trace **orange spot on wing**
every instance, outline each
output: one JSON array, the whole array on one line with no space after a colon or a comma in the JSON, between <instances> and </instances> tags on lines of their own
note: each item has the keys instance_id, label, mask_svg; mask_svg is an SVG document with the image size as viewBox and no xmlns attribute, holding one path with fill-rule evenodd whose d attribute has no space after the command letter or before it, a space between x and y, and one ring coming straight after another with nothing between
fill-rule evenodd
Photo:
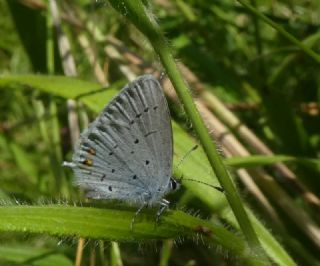
<instances>
[{"instance_id":1,"label":"orange spot on wing","mask_svg":"<svg viewBox=\"0 0 320 266\"><path fill-rule=\"evenodd\" d=\"M93 165L93 161L89 159L87 159L83 161L83 165L84 164L88 166L92 166Z\"/></svg>"},{"instance_id":2,"label":"orange spot on wing","mask_svg":"<svg viewBox=\"0 0 320 266\"><path fill-rule=\"evenodd\" d=\"M96 155L96 150L92 148L90 148L88 152L92 155Z\"/></svg>"}]
</instances>

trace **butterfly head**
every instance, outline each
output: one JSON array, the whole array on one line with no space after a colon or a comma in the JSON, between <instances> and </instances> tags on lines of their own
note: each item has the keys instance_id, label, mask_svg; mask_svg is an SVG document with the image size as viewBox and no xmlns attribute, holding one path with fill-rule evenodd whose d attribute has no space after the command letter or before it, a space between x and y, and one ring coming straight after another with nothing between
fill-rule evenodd
<instances>
[{"instance_id":1,"label":"butterfly head","mask_svg":"<svg viewBox=\"0 0 320 266\"><path fill-rule=\"evenodd\" d=\"M180 181L178 181L172 178L170 178L170 182L169 187L170 185L170 191L175 191L179 189L181 185Z\"/></svg>"},{"instance_id":2,"label":"butterfly head","mask_svg":"<svg viewBox=\"0 0 320 266\"><path fill-rule=\"evenodd\" d=\"M180 182L172 178L170 178L168 183L167 184L162 186L157 189L157 193L153 194L156 196L161 196L161 198L165 195L169 193L173 192L179 189L180 187Z\"/></svg>"}]
</instances>

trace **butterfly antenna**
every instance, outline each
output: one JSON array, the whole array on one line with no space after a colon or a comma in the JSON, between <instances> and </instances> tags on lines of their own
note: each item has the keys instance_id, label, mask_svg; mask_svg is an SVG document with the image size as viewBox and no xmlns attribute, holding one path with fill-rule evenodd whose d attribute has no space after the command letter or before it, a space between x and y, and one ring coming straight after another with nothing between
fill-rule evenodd
<instances>
[{"instance_id":1,"label":"butterfly antenna","mask_svg":"<svg viewBox=\"0 0 320 266\"><path fill-rule=\"evenodd\" d=\"M224 193L226 191L221 187L212 185L205 182L193 179L188 178L184 178L183 175L179 181L180 182L181 182L183 178L183 180L191 181L205 185L206 185L215 189L219 191L220 192Z\"/></svg>"},{"instance_id":2,"label":"butterfly antenna","mask_svg":"<svg viewBox=\"0 0 320 266\"><path fill-rule=\"evenodd\" d=\"M183 162L191 153L191 152L195 151L198 147L198 145L196 145L192 147L179 161L175 167L175 169L178 169Z\"/></svg>"}]
</instances>

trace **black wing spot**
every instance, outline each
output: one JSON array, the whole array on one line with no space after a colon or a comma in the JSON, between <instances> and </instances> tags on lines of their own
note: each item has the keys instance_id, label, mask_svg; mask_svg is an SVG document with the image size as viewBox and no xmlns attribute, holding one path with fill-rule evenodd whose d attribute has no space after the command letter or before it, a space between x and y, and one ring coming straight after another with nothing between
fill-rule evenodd
<instances>
[{"instance_id":1,"label":"black wing spot","mask_svg":"<svg viewBox=\"0 0 320 266\"><path fill-rule=\"evenodd\" d=\"M100 180L103 181L105 179L106 175L104 174L102 175Z\"/></svg>"},{"instance_id":2,"label":"black wing spot","mask_svg":"<svg viewBox=\"0 0 320 266\"><path fill-rule=\"evenodd\" d=\"M115 169L112 169L111 172L114 173L115 171Z\"/></svg>"},{"instance_id":3,"label":"black wing spot","mask_svg":"<svg viewBox=\"0 0 320 266\"><path fill-rule=\"evenodd\" d=\"M113 122L109 124L115 129L121 133L122 131L123 133L123 127L119 124L113 121L111 121Z\"/></svg>"},{"instance_id":4,"label":"black wing spot","mask_svg":"<svg viewBox=\"0 0 320 266\"><path fill-rule=\"evenodd\" d=\"M140 113L138 114L136 114L136 118L140 118L142 114Z\"/></svg>"},{"instance_id":5,"label":"black wing spot","mask_svg":"<svg viewBox=\"0 0 320 266\"><path fill-rule=\"evenodd\" d=\"M114 110L110 108L107 108L106 111L107 114L113 114L114 112Z\"/></svg>"},{"instance_id":6,"label":"black wing spot","mask_svg":"<svg viewBox=\"0 0 320 266\"><path fill-rule=\"evenodd\" d=\"M98 145L99 144L99 140L97 136L96 135L91 133L91 134L88 135L88 139L94 141L94 143Z\"/></svg>"},{"instance_id":7,"label":"black wing spot","mask_svg":"<svg viewBox=\"0 0 320 266\"><path fill-rule=\"evenodd\" d=\"M147 106L144 110L144 112L148 112L149 110L149 108Z\"/></svg>"},{"instance_id":8,"label":"black wing spot","mask_svg":"<svg viewBox=\"0 0 320 266\"><path fill-rule=\"evenodd\" d=\"M150 162L149 160L146 160L145 164L146 163L147 166Z\"/></svg>"},{"instance_id":9,"label":"black wing spot","mask_svg":"<svg viewBox=\"0 0 320 266\"><path fill-rule=\"evenodd\" d=\"M107 129L105 127L101 126L97 126L97 129L102 132L105 133L107 133ZM99 140L100 140L100 135L96 135L96 137L95 138ZM94 134L96 134L95 132Z\"/></svg>"},{"instance_id":10,"label":"black wing spot","mask_svg":"<svg viewBox=\"0 0 320 266\"><path fill-rule=\"evenodd\" d=\"M129 96L133 98L134 97L134 93L133 90L128 90L128 92Z\"/></svg>"},{"instance_id":11,"label":"black wing spot","mask_svg":"<svg viewBox=\"0 0 320 266\"><path fill-rule=\"evenodd\" d=\"M123 99L120 97L119 98L118 96L117 101L120 105L123 103Z\"/></svg>"},{"instance_id":12,"label":"black wing spot","mask_svg":"<svg viewBox=\"0 0 320 266\"><path fill-rule=\"evenodd\" d=\"M152 134L156 133L158 131L151 131L147 133L143 136L147 137Z\"/></svg>"},{"instance_id":13,"label":"black wing spot","mask_svg":"<svg viewBox=\"0 0 320 266\"><path fill-rule=\"evenodd\" d=\"M131 178L136 179L137 179L137 175L135 175Z\"/></svg>"},{"instance_id":14,"label":"black wing spot","mask_svg":"<svg viewBox=\"0 0 320 266\"><path fill-rule=\"evenodd\" d=\"M109 186L108 189L110 191L112 191L112 186Z\"/></svg>"},{"instance_id":15,"label":"black wing spot","mask_svg":"<svg viewBox=\"0 0 320 266\"><path fill-rule=\"evenodd\" d=\"M109 153L110 156L114 154L113 153L111 150Z\"/></svg>"},{"instance_id":16,"label":"black wing spot","mask_svg":"<svg viewBox=\"0 0 320 266\"><path fill-rule=\"evenodd\" d=\"M153 108L155 111L158 107L159 106L154 106Z\"/></svg>"},{"instance_id":17,"label":"black wing spot","mask_svg":"<svg viewBox=\"0 0 320 266\"><path fill-rule=\"evenodd\" d=\"M136 144L140 143L139 142L139 139L137 139L133 142Z\"/></svg>"}]
</instances>

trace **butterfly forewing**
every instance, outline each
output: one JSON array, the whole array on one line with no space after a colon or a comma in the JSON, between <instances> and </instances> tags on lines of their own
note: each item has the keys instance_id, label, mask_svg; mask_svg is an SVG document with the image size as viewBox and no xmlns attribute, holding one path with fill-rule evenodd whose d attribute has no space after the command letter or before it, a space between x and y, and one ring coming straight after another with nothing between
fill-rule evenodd
<instances>
[{"instance_id":1,"label":"butterfly forewing","mask_svg":"<svg viewBox=\"0 0 320 266\"><path fill-rule=\"evenodd\" d=\"M158 187L166 187L169 183L172 172L172 131L168 106L160 85L156 79L149 75L145 75L125 87L121 91L105 108L92 124L81 135L80 141L73 156L74 170L78 178L76 183L89 190L88 196L95 198L109 198L134 201L147 201L153 194L165 192L158 192Z\"/></svg>"}]
</instances>

